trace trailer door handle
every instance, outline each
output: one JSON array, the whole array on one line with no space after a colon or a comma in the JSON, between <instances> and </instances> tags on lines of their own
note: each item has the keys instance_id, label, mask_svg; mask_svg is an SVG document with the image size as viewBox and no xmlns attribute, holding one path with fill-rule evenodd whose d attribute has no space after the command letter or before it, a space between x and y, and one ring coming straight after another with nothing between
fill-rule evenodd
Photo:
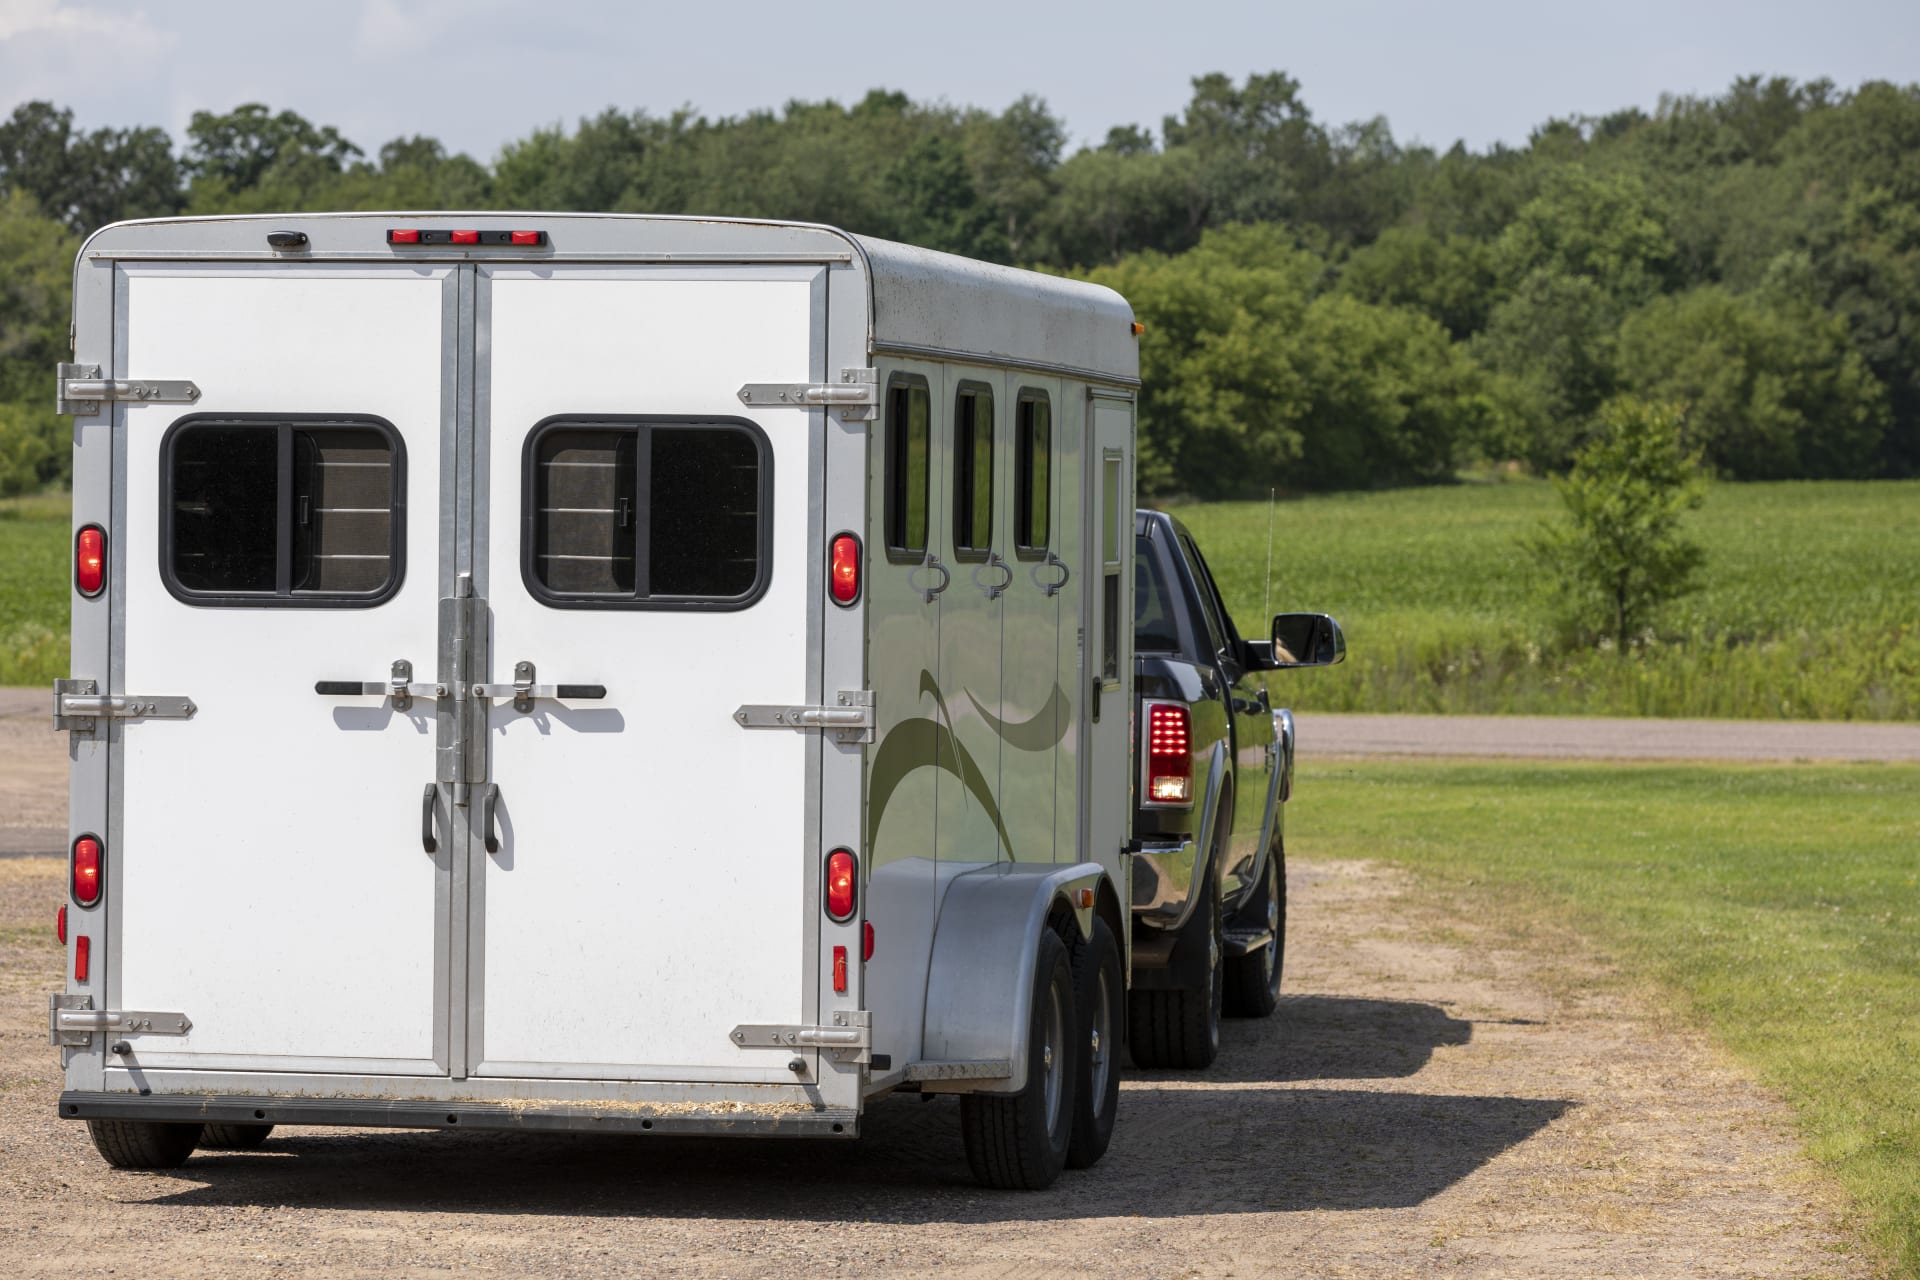
<instances>
[{"instance_id":1,"label":"trailer door handle","mask_svg":"<svg viewBox=\"0 0 1920 1280\"><path fill-rule=\"evenodd\" d=\"M500 845L495 824L496 803L499 795L499 784L489 784L483 794L482 809L482 826L486 851L491 854L499 852Z\"/></svg>"},{"instance_id":2,"label":"trailer door handle","mask_svg":"<svg viewBox=\"0 0 1920 1280\"><path fill-rule=\"evenodd\" d=\"M437 783L428 783L425 787L422 804L421 833L422 843L424 851L430 854L437 852L437 842L435 836L435 810L438 791Z\"/></svg>"},{"instance_id":3,"label":"trailer door handle","mask_svg":"<svg viewBox=\"0 0 1920 1280\"><path fill-rule=\"evenodd\" d=\"M536 684L536 668L532 662L517 662L514 669L514 682L510 684L476 683L471 688L472 696L479 699L512 698L515 710L524 714L532 711L535 700L601 700L607 696L606 686L598 684Z\"/></svg>"},{"instance_id":4,"label":"trailer door handle","mask_svg":"<svg viewBox=\"0 0 1920 1280\"><path fill-rule=\"evenodd\" d=\"M390 678L385 682L340 681L326 680L317 681L314 686L315 694L322 696L375 696L392 698L394 709L403 712L409 709L413 697L438 698L449 696L448 685L432 682L414 682L411 662L402 658L392 663Z\"/></svg>"}]
</instances>

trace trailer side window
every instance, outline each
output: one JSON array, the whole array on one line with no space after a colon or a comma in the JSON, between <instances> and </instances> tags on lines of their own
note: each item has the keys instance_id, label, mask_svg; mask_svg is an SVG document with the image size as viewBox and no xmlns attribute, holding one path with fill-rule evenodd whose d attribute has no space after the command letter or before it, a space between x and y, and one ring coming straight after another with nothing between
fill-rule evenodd
<instances>
[{"instance_id":1,"label":"trailer side window","mask_svg":"<svg viewBox=\"0 0 1920 1280\"><path fill-rule=\"evenodd\" d=\"M993 533L993 404L991 391L982 384L962 384L955 405L954 435L955 479L953 537L956 557L967 559L983 559L990 550Z\"/></svg>"},{"instance_id":2,"label":"trailer side window","mask_svg":"<svg viewBox=\"0 0 1920 1280\"><path fill-rule=\"evenodd\" d=\"M917 559L926 552L928 523L930 424L930 396L924 380L894 381L889 390L885 487L885 543L892 556Z\"/></svg>"},{"instance_id":3,"label":"trailer side window","mask_svg":"<svg viewBox=\"0 0 1920 1280\"><path fill-rule=\"evenodd\" d=\"M765 591L770 568L771 457L765 437L748 423L732 420L555 420L542 423L529 435L525 464L523 574L530 593L549 605L562 608L737 609L751 604Z\"/></svg>"},{"instance_id":4,"label":"trailer side window","mask_svg":"<svg viewBox=\"0 0 1920 1280\"><path fill-rule=\"evenodd\" d=\"M1024 558L1040 558L1049 546L1051 463L1050 403L1044 391L1025 390L1021 394L1017 408L1016 433L1015 553Z\"/></svg>"},{"instance_id":5,"label":"trailer side window","mask_svg":"<svg viewBox=\"0 0 1920 1280\"><path fill-rule=\"evenodd\" d=\"M325 607L370 606L389 598L397 589L403 572L404 450L393 427L379 420L250 417L184 419L171 428L162 443L163 523L160 540L163 579L173 596L194 605Z\"/></svg>"}]
</instances>

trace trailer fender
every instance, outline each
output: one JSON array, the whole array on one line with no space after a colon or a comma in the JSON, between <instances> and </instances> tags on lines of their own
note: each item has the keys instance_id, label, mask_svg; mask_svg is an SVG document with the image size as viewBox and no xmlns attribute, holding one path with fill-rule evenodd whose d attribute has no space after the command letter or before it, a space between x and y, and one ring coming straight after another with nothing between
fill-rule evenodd
<instances>
[{"instance_id":1,"label":"trailer fender","mask_svg":"<svg viewBox=\"0 0 1920 1280\"><path fill-rule=\"evenodd\" d=\"M1025 1087L1033 969L1042 933L1057 906L1070 911L1080 938L1089 937L1106 874L1098 863L1072 864L996 863L954 878L940 906L929 969L923 1047L928 1063L1008 1063L1009 1073L988 1078L929 1079L922 1087L931 1090L1018 1093Z\"/></svg>"}]
</instances>

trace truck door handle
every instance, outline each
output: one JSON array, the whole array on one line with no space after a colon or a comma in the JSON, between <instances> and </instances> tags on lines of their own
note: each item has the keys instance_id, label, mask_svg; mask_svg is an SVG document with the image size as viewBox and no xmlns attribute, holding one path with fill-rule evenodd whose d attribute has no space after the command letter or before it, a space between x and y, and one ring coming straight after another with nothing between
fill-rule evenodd
<instances>
[{"instance_id":1,"label":"truck door handle","mask_svg":"<svg viewBox=\"0 0 1920 1280\"><path fill-rule=\"evenodd\" d=\"M414 697L439 698L448 696L449 690L446 684L412 681L413 669L410 660L400 659L391 664L389 681L381 682L319 680L314 685L315 693L321 696L368 696L391 697L395 710L407 711Z\"/></svg>"},{"instance_id":2,"label":"truck door handle","mask_svg":"<svg viewBox=\"0 0 1920 1280\"><path fill-rule=\"evenodd\" d=\"M423 795L421 825L421 838L424 851L430 854L437 852L437 842L435 836L435 812L438 789L437 783L427 783Z\"/></svg>"},{"instance_id":3,"label":"truck door handle","mask_svg":"<svg viewBox=\"0 0 1920 1280\"><path fill-rule=\"evenodd\" d=\"M536 699L562 700L600 700L607 696L606 686L597 684L561 684L543 685L535 683L535 668L532 662L517 662L514 669L514 681L510 684L474 684L471 689L473 697L483 699L511 697L516 710L524 714L532 711Z\"/></svg>"},{"instance_id":4,"label":"truck door handle","mask_svg":"<svg viewBox=\"0 0 1920 1280\"><path fill-rule=\"evenodd\" d=\"M495 821L496 804L499 794L499 784L488 784L482 798L482 826L486 851L491 854L498 852L500 847Z\"/></svg>"}]
</instances>

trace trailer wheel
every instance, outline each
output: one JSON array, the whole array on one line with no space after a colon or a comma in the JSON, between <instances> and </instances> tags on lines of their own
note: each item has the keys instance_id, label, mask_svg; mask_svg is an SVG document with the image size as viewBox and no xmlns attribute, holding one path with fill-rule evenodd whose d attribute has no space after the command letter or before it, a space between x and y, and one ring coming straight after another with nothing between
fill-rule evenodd
<instances>
[{"instance_id":1,"label":"trailer wheel","mask_svg":"<svg viewBox=\"0 0 1920 1280\"><path fill-rule=\"evenodd\" d=\"M1282 978L1286 916L1286 887L1283 855L1277 848L1269 857L1261 886L1237 916L1250 926L1267 930L1273 941L1256 951L1227 961L1225 1010L1230 1016L1263 1018L1272 1014L1277 1005Z\"/></svg>"},{"instance_id":2,"label":"trailer wheel","mask_svg":"<svg viewBox=\"0 0 1920 1280\"><path fill-rule=\"evenodd\" d=\"M128 1169L177 1168L195 1151L204 1127L198 1123L175 1123L114 1119L92 1119L87 1122L92 1141L103 1158L113 1167Z\"/></svg>"},{"instance_id":3,"label":"trailer wheel","mask_svg":"<svg viewBox=\"0 0 1920 1280\"><path fill-rule=\"evenodd\" d=\"M1073 1127L1066 1162L1069 1168L1087 1168L1107 1151L1116 1121L1119 1092L1119 1056L1125 1027L1124 982L1119 948L1106 922L1094 919L1090 936L1075 947L1073 955L1080 1056Z\"/></svg>"},{"instance_id":4,"label":"trailer wheel","mask_svg":"<svg viewBox=\"0 0 1920 1280\"><path fill-rule=\"evenodd\" d=\"M1128 1043L1134 1063L1141 1068L1203 1069L1211 1065L1218 1054L1224 993L1224 974L1221 914L1218 889L1210 873L1206 876L1205 901L1196 905L1190 927L1204 923L1207 952L1207 982L1201 990L1134 990L1129 993ZM1198 928L1181 941L1183 945L1195 940Z\"/></svg>"},{"instance_id":5,"label":"trailer wheel","mask_svg":"<svg viewBox=\"0 0 1920 1280\"><path fill-rule=\"evenodd\" d=\"M254 1150L263 1145L275 1127L271 1124L235 1123L207 1123L198 1146L204 1149L237 1150Z\"/></svg>"},{"instance_id":6,"label":"trailer wheel","mask_svg":"<svg viewBox=\"0 0 1920 1280\"><path fill-rule=\"evenodd\" d=\"M1019 1095L963 1094L960 1120L969 1166L980 1183L994 1188L1036 1190L1050 1186L1065 1165L1077 1107L1078 1059L1073 974L1065 944L1050 929L1042 931L1035 967L1030 1017L1026 1087Z\"/></svg>"}]
</instances>

